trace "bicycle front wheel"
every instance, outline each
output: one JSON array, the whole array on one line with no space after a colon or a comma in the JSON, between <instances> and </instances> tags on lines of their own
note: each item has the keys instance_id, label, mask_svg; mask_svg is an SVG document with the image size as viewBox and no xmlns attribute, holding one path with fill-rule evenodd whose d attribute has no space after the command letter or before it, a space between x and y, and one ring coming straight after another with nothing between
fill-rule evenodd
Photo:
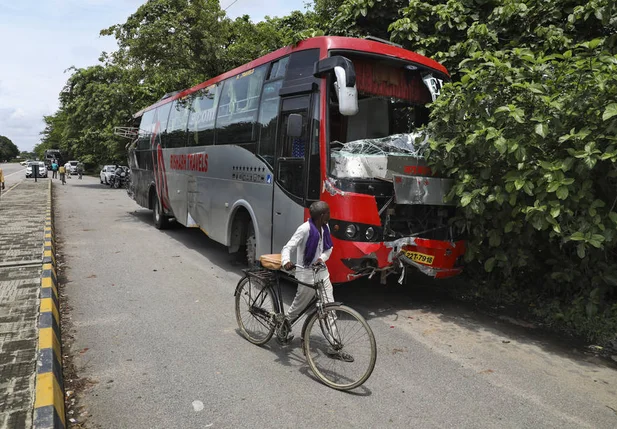
<instances>
[{"instance_id":1,"label":"bicycle front wheel","mask_svg":"<svg viewBox=\"0 0 617 429\"><path fill-rule=\"evenodd\" d=\"M367 322L358 312L349 307L342 305L329 305L324 310L324 314L314 313L306 323L303 333L303 345L308 364L315 375L326 385L338 390L351 390L363 384L370 376L375 366L377 353L375 337Z\"/></svg>"},{"instance_id":2,"label":"bicycle front wheel","mask_svg":"<svg viewBox=\"0 0 617 429\"><path fill-rule=\"evenodd\" d=\"M253 278L245 277L240 282L236 290L235 301L235 309L237 322L240 330L247 340L254 344L261 345L269 341L274 333L275 327L273 316L275 314L273 297L271 288L257 279Z\"/></svg>"}]
</instances>

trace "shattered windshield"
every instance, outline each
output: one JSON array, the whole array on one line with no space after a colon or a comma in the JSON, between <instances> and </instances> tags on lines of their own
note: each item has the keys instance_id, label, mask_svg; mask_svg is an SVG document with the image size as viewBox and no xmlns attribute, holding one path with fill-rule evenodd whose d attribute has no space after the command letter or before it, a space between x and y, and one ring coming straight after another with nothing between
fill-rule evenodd
<instances>
[{"instance_id":1,"label":"shattered windshield","mask_svg":"<svg viewBox=\"0 0 617 429\"><path fill-rule=\"evenodd\" d=\"M334 148L334 152L339 155L345 154L370 155L384 155L393 154L421 156L427 142L426 136L421 132L413 132L411 133L397 134L381 138L357 140L346 143L335 142L341 148Z\"/></svg>"},{"instance_id":2,"label":"shattered windshield","mask_svg":"<svg viewBox=\"0 0 617 429\"><path fill-rule=\"evenodd\" d=\"M426 167L424 153L429 140L421 130L429 121L429 111L426 105L432 102L438 95L442 82L439 77L425 69L421 70L414 65L390 58L364 56L355 54L344 53L354 64L358 94L358 114L351 116L344 116L340 114L336 97L331 95L329 102L329 129L330 153L329 172L331 176L338 178L358 178L392 180L392 174L410 174Z\"/></svg>"},{"instance_id":3,"label":"shattered windshield","mask_svg":"<svg viewBox=\"0 0 617 429\"><path fill-rule=\"evenodd\" d=\"M334 108L330 110L331 117L330 174L338 178L374 178L391 180L392 173L404 173L409 171L410 165L425 165L423 155L428 143L428 137L419 129L428 122L428 110L425 106L377 97L372 97L359 100L359 111L357 115L345 117L339 114Z\"/></svg>"}]
</instances>

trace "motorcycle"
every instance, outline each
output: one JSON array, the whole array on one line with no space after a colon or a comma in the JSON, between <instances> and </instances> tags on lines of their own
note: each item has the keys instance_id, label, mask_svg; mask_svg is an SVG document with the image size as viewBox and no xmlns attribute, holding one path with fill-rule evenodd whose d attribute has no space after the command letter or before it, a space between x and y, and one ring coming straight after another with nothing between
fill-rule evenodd
<instances>
[{"instance_id":1,"label":"motorcycle","mask_svg":"<svg viewBox=\"0 0 617 429\"><path fill-rule=\"evenodd\" d=\"M123 169L117 169L116 171L111 177L109 181L110 187L117 189L118 189L125 186L126 184L127 179L128 175L126 171Z\"/></svg>"}]
</instances>

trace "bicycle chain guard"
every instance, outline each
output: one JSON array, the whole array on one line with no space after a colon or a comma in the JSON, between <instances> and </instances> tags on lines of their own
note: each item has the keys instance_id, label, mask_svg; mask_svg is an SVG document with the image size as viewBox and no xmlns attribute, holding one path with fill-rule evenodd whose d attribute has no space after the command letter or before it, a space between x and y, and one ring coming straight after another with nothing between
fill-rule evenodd
<instances>
[{"instance_id":1,"label":"bicycle chain guard","mask_svg":"<svg viewBox=\"0 0 617 429\"><path fill-rule=\"evenodd\" d=\"M277 338L278 338L280 342L286 342L289 335L291 331L291 326L289 320L285 319L284 319L282 323L279 324L276 331Z\"/></svg>"}]
</instances>

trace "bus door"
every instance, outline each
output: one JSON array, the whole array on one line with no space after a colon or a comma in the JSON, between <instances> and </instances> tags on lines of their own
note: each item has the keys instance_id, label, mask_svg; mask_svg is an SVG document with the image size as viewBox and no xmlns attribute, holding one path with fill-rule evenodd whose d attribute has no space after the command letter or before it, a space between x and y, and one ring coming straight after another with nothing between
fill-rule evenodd
<instances>
[{"instance_id":1,"label":"bus door","mask_svg":"<svg viewBox=\"0 0 617 429\"><path fill-rule=\"evenodd\" d=\"M275 159L275 184L273 191L272 253L279 253L300 224L304 222L305 187L306 165L305 159L310 139L309 114L311 95L302 95L282 99ZM298 123L301 117L301 130L298 136L288 136L288 123L291 117L292 122ZM295 255L291 260L295 263Z\"/></svg>"}]
</instances>

